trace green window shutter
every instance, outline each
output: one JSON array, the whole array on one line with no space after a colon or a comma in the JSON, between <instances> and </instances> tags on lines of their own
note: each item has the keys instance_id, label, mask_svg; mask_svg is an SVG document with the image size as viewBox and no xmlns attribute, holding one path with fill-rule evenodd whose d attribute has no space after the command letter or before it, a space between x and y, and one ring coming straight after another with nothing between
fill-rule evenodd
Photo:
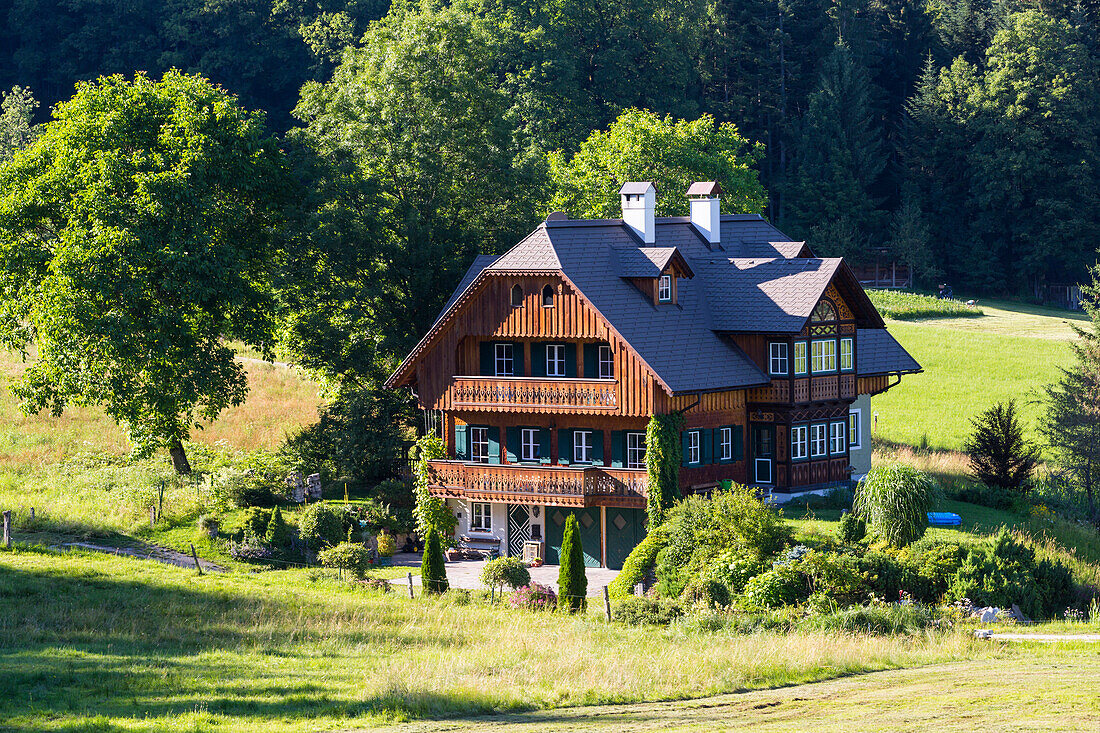
<instances>
[{"instance_id":1,"label":"green window shutter","mask_svg":"<svg viewBox=\"0 0 1100 733\"><path fill-rule=\"evenodd\" d=\"M738 461L742 460L744 457L743 427L739 425L732 428L733 452L733 460Z\"/></svg>"},{"instance_id":2,"label":"green window shutter","mask_svg":"<svg viewBox=\"0 0 1100 733\"><path fill-rule=\"evenodd\" d=\"M493 342L486 342L484 341L480 343L480 376L495 376L495 361L494 346Z\"/></svg>"},{"instance_id":3,"label":"green window shutter","mask_svg":"<svg viewBox=\"0 0 1100 733\"><path fill-rule=\"evenodd\" d=\"M506 454L508 463L514 463L518 462L522 452L520 440L521 436L519 427L508 427L506 430Z\"/></svg>"},{"instance_id":4,"label":"green window shutter","mask_svg":"<svg viewBox=\"0 0 1100 733\"><path fill-rule=\"evenodd\" d=\"M573 378L577 377L577 359L576 344L568 343L565 346L565 374L567 378Z\"/></svg>"},{"instance_id":5,"label":"green window shutter","mask_svg":"<svg viewBox=\"0 0 1100 733\"><path fill-rule=\"evenodd\" d=\"M684 431L681 433L682 451L682 466L689 466L690 445L689 436L690 431Z\"/></svg>"},{"instance_id":6,"label":"green window shutter","mask_svg":"<svg viewBox=\"0 0 1100 733\"><path fill-rule=\"evenodd\" d=\"M501 463L500 438L500 428L495 426L490 426L487 431L488 437L489 463L497 464Z\"/></svg>"},{"instance_id":7,"label":"green window shutter","mask_svg":"<svg viewBox=\"0 0 1100 733\"><path fill-rule=\"evenodd\" d=\"M464 424L455 426L455 457L460 460L469 460L468 426Z\"/></svg>"},{"instance_id":8,"label":"green window shutter","mask_svg":"<svg viewBox=\"0 0 1100 733\"><path fill-rule=\"evenodd\" d=\"M558 450L559 463L564 465L572 463L574 454L573 437L573 429L559 429Z\"/></svg>"},{"instance_id":9,"label":"green window shutter","mask_svg":"<svg viewBox=\"0 0 1100 733\"><path fill-rule=\"evenodd\" d=\"M728 461L722 460L722 442L721 444L722 427L713 430L712 435L711 445L713 460L714 463L725 463Z\"/></svg>"},{"instance_id":10,"label":"green window shutter","mask_svg":"<svg viewBox=\"0 0 1100 733\"><path fill-rule=\"evenodd\" d=\"M531 377L546 377L546 343L534 342L531 345Z\"/></svg>"},{"instance_id":11,"label":"green window shutter","mask_svg":"<svg viewBox=\"0 0 1100 733\"><path fill-rule=\"evenodd\" d=\"M611 466L615 468L623 468L625 465L625 431L612 431L611 436Z\"/></svg>"},{"instance_id":12,"label":"green window shutter","mask_svg":"<svg viewBox=\"0 0 1100 733\"><path fill-rule=\"evenodd\" d=\"M518 377L522 377L525 375L524 370L524 343L515 342L513 344L513 362L514 376Z\"/></svg>"},{"instance_id":13,"label":"green window shutter","mask_svg":"<svg viewBox=\"0 0 1100 733\"><path fill-rule=\"evenodd\" d=\"M713 441L713 430L707 429L700 431L700 459L702 464L708 464L712 462L713 452L712 453Z\"/></svg>"},{"instance_id":14,"label":"green window shutter","mask_svg":"<svg viewBox=\"0 0 1100 733\"><path fill-rule=\"evenodd\" d=\"M591 343L584 343L583 348L584 378L593 379L598 378L599 374L598 372L599 366L598 360L599 344Z\"/></svg>"},{"instance_id":15,"label":"green window shutter","mask_svg":"<svg viewBox=\"0 0 1100 733\"><path fill-rule=\"evenodd\" d=\"M544 428L539 430L540 448L540 462L549 463L551 456L551 430Z\"/></svg>"},{"instance_id":16,"label":"green window shutter","mask_svg":"<svg viewBox=\"0 0 1100 733\"><path fill-rule=\"evenodd\" d=\"M600 466L604 466L604 432L600 430L594 430L592 433L592 461L593 465Z\"/></svg>"}]
</instances>

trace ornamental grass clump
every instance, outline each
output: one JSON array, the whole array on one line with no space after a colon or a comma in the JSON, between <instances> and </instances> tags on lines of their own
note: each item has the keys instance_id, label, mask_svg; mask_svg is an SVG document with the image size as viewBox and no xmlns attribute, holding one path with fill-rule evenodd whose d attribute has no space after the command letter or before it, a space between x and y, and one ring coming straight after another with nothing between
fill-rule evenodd
<instances>
[{"instance_id":1,"label":"ornamental grass clump","mask_svg":"<svg viewBox=\"0 0 1100 733\"><path fill-rule=\"evenodd\" d=\"M895 464L872 469L859 483L856 489L853 505L854 512L865 521L873 534L894 547L901 548L921 538L927 527L927 514L932 506L936 486L928 476L908 466Z\"/></svg>"}]
</instances>

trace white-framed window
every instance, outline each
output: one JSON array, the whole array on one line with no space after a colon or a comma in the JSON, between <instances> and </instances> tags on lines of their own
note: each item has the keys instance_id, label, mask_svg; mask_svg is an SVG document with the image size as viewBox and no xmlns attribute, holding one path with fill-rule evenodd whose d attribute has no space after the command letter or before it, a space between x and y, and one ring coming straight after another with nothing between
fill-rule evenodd
<instances>
[{"instance_id":1,"label":"white-framed window","mask_svg":"<svg viewBox=\"0 0 1100 733\"><path fill-rule=\"evenodd\" d=\"M521 461L538 461L540 458L540 442L539 429L535 428L521 428Z\"/></svg>"},{"instance_id":2,"label":"white-framed window","mask_svg":"<svg viewBox=\"0 0 1100 733\"><path fill-rule=\"evenodd\" d=\"M820 339L811 342L811 369L814 374L835 372L837 367L836 358L836 339Z\"/></svg>"},{"instance_id":3,"label":"white-framed window","mask_svg":"<svg viewBox=\"0 0 1100 733\"><path fill-rule=\"evenodd\" d=\"M646 448L645 433L637 432L628 432L626 435L626 467L635 469L646 468L645 458Z\"/></svg>"},{"instance_id":4,"label":"white-framed window","mask_svg":"<svg viewBox=\"0 0 1100 733\"><path fill-rule=\"evenodd\" d=\"M587 430L575 430L573 434L574 438L574 456L573 458L575 463L590 463L592 459L593 431Z\"/></svg>"},{"instance_id":5,"label":"white-framed window","mask_svg":"<svg viewBox=\"0 0 1100 733\"><path fill-rule=\"evenodd\" d=\"M546 375L549 377L564 377L566 373L565 368L565 344L550 344L546 346Z\"/></svg>"},{"instance_id":6,"label":"white-framed window","mask_svg":"<svg viewBox=\"0 0 1100 733\"><path fill-rule=\"evenodd\" d=\"M834 421L830 423L830 450L833 455L843 455L847 448L846 421Z\"/></svg>"},{"instance_id":7,"label":"white-framed window","mask_svg":"<svg viewBox=\"0 0 1100 733\"><path fill-rule=\"evenodd\" d=\"M485 463L489 462L489 451L488 428L484 427L470 427L469 431L470 439L470 453L472 461Z\"/></svg>"},{"instance_id":8,"label":"white-framed window","mask_svg":"<svg viewBox=\"0 0 1100 733\"><path fill-rule=\"evenodd\" d=\"M794 373L796 376L805 375L808 373L807 341L798 341L794 343Z\"/></svg>"},{"instance_id":9,"label":"white-framed window","mask_svg":"<svg viewBox=\"0 0 1100 733\"><path fill-rule=\"evenodd\" d=\"M784 342L771 342L769 345L769 371L771 375L787 375L788 371L788 344Z\"/></svg>"},{"instance_id":10,"label":"white-framed window","mask_svg":"<svg viewBox=\"0 0 1100 733\"><path fill-rule=\"evenodd\" d=\"M722 427L719 431L719 456L720 460L727 461L732 460L733 451L732 434L732 427Z\"/></svg>"},{"instance_id":11,"label":"white-framed window","mask_svg":"<svg viewBox=\"0 0 1100 733\"><path fill-rule=\"evenodd\" d=\"M491 504L479 502L471 502L471 530L485 532L492 532L492 519Z\"/></svg>"},{"instance_id":12,"label":"white-framed window","mask_svg":"<svg viewBox=\"0 0 1100 733\"><path fill-rule=\"evenodd\" d=\"M823 423L810 425L810 456L814 458L828 456L827 424Z\"/></svg>"},{"instance_id":13,"label":"white-framed window","mask_svg":"<svg viewBox=\"0 0 1100 733\"><path fill-rule=\"evenodd\" d=\"M495 362L495 376L514 376L513 343L496 343L494 348Z\"/></svg>"},{"instance_id":14,"label":"white-framed window","mask_svg":"<svg viewBox=\"0 0 1100 733\"><path fill-rule=\"evenodd\" d=\"M808 434L809 430L807 425L798 425L791 428L790 452L792 460L802 460L808 458Z\"/></svg>"},{"instance_id":15,"label":"white-framed window","mask_svg":"<svg viewBox=\"0 0 1100 733\"><path fill-rule=\"evenodd\" d=\"M672 298L672 275L662 275L659 277L658 288L658 302L670 302Z\"/></svg>"},{"instance_id":16,"label":"white-framed window","mask_svg":"<svg viewBox=\"0 0 1100 733\"><path fill-rule=\"evenodd\" d=\"M861 434L861 409L850 409L848 421L849 423L848 433L849 443L849 449L859 449L862 447Z\"/></svg>"},{"instance_id":17,"label":"white-framed window","mask_svg":"<svg viewBox=\"0 0 1100 733\"><path fill-rule=\"evenodd\" d=\"M600 345L598 349L598 373L600 379L610 379L614 378L614 369L611 346L607 345Z\"/></svg>"},{"instance_id":18,"label":"white-framed window","mask_svg":"<svg viewBox=\"0 0 1100 733\"><path fill-rule=\"evenodd\" d=\"M851 337L840 339L840 371L852 371L854 368L854 341Z\"/></svg>"},{"instance_id":19,"label":"white-framed window","mask_svg":"<svg viewBox=\"0 0 1100 733\"><path fill-rule=\"evenodd\" d=\"M688 463L693 464L701 463L701 435L700 431L689 431L688 436Z\"/></svg>"}]
</instances>

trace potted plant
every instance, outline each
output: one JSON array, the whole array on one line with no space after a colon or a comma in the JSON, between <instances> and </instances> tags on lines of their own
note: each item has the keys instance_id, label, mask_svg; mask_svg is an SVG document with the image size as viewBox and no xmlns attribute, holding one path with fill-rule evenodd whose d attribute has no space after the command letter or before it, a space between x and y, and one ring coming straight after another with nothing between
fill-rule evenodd
<instances>
[{"instance_id":1,"label":"potted plant","mask_svg":"<svg viewBox=\"0 0 1100 733\"><path fill-rule=\"evenodd\" d=\"M396 543L393 537L383 529L377 537L377 550L379 561L378 566L390 566L392 557L396 549Z\"/></svg>"}]
</instances>

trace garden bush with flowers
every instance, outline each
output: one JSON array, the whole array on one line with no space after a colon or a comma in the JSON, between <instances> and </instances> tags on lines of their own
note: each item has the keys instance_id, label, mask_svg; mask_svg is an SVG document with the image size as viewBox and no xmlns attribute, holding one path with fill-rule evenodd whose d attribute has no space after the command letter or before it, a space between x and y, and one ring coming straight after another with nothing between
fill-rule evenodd
<instances>
[{"instance_id":1,"label":"garden bush with flowers","mask_svg":"<svg viewBox=\"0 0 1100 733\"><path fill-rule=\"evenodd\" d=\"M554 610L557 605L557 594L550 586L534 582L517 588L513 593L510 599L510 605L514 608L519 608L531 610Z\"/></svg>"}]
</instances>

